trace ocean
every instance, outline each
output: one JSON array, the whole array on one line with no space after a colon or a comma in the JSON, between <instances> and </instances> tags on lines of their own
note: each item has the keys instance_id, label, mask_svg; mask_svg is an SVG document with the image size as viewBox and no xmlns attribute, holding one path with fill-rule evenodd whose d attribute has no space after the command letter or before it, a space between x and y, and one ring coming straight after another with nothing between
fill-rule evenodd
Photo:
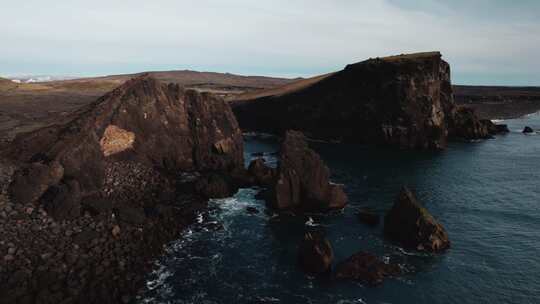
<instances>
[{"instance_id":1,"label":"ocean","mask_svg":"<svg viewBox=\"0 0 540 304\"><path fill-rule=\"evenodd\" d=\"M451 143L446 151L428 152L393 150L357 145L310 143L311 147L319 152L331 170L333 182L344 183L350 202L344 210L326 215L297 216L277 215L266 209L264 202L254 199L259 189L241 189L234 197L212 201L208 212L200 215L197 223L168 247L166 254L155 262L155 271L148 275L146 288L139 295L139 303L410 303L540 303L540 135L525 135L520 132L526 124L540 131L540 114L533 114L522 118L504 121L512 131L508 134L472 143ZM403 184L413 189L422 203L446 229L452 242L451 249L440 255L423 254L406 250L384 239L382 225L372 228L360 223L356 216L359 209L367 208L383 216L390 207ZM297 268L297 248L305 230L324 230L332 244L336 263L359 251L367 251L376 254L384 260L399 263L406 273L402 276L388 279L380 286L370 287L357 282L337 281L322 277L309 277ZM275 139L248 136L245 140L246 163L253 158L253 153L262 152L270 163L275 164L275 152L279 149ZM260 212L253 215L246 212L247 205L257 208Z\"/></svg>"}]
</instances>

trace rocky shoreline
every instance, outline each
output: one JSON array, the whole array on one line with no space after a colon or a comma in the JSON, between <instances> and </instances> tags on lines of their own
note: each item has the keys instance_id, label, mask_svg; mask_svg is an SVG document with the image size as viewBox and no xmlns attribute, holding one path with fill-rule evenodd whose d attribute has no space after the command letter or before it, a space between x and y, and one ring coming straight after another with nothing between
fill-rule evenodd
<instances>
[{"instance_id":1,"label":"rocky shoreline","mask_svg":"<svg viewBox=\"0 0 540 304\"><path fill-rule=\"evenodd\" d=\"M206 209L208 199L232 196L239 187L262 186L268 188L262 196L273 211L290 213L323 212L343 208L349 200L341 185L331 183L329 170L320 156L310 148L302 131L315 138L348 140L389 145L402 148L445 149L448 138L478 139L505 131L503 127L478 119L470 109L455 107L452 97L448 64L442 60L440 54L429 53L419 56L376 59L352 65L311 88L272 100L262 100L236 108L237 114L250 131L250 124L284 136L277 168L269 168L261 158L244 168L242 133L232 109L223 99L171 84L164 84L146 74L130 80L74 114L66 121L27 133L21 133L1 152L0 177L0 303L132 303L152 266L149 262L162 253L165 244L173 240ZM441 252L449 247L448 235L417 201L409 191L395 208L404 211L386 218L385 224L393 222L393 228L384 227L387 234L403 244L431 252ZM378 285L385 277L397 275L396 268L385 264L369 253L360 252L339 265L337 278L363 280ZM307 235L302 246L302 268L311 273L328 273L333 256L331 246L322 236ZM326 101L334 101L334 92L346 93L337 100L344 105L328 111ZM368 101L359 108L350 101L358 97ZM363 82L360 90L350 81L359 75ZM324 96L321 102L309 103L313 94ZM379 223L372 215L366 214L369 223ZM382 90L380 83L396 90ZM301 117L305 125L299 124L295 118ZM406 235L396 235L405 228Z\"/></svg>"}]
</instances>

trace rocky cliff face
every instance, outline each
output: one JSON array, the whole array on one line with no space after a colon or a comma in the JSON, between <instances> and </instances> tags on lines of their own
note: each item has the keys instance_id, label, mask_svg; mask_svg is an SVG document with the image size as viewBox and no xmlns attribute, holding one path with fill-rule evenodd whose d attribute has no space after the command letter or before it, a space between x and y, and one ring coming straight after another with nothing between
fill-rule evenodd
<instances>
[{"instance_id":1,"label":"rocky cliff face","mask_svg":"<svg viewBox=\"0 0 540 304\"><path fill-rule=\"evenodd\" d=\"M51 209L57 209L72 200L79 201L86 197L102 193L106 184L112 177L106 174L115 171L116 163L133 163L157 172L175 174L181 171L229 171L243 166L242 137L236 120L228 105L223 101L208 94L200 94L192 90L185 90L177 85L165 85L146 75L127 82L81 111L67 124L48 127L28 134L21 134L14 141L5 155L21 164L9 189L13 200L20 203L26 203L45 198ZM131 174L125 170L122 174Z\"/></svg>"},{"instance_id":2,"label":"rocky cliff face","mask_svg":"<svg viewBox=\"0 0 540 304\"><path fill-rule=\"evenodd\" d=\"M472 138L482 138L488 135L484 129L474 126L479 120L472 114L472 128L461 124L470 124L470 120L462 119L454 104L450 79L450 67L441 57L440 52L432 52L373 59L349 65L343 70L296 90L285 91L251 100L244 100L233 103L233 108L242 129L282 134L289 129L302 130L308 137L329 140L390 145L405 148L426 148L439 149L445 147L449 136Z\"/></svg>"}]
</instances>

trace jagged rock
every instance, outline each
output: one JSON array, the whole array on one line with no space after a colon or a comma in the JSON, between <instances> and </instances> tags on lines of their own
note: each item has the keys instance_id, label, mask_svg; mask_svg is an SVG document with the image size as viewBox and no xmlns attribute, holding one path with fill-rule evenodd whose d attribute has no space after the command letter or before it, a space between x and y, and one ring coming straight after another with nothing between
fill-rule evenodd
<instances>
[{"instance_id":1,"label":"jagged rock","mask_svg":"<svg viewBox=\"0 0 540 304\"><path fill-rule=\"evenodd\" d=\"M491 120L485 119L480 121L486 126L488 131L490 135L495 135L503 133L507 133L510 132L507 125L505 124L494 124Z\"/></svg>"},{"instance_id":2,"label":"jagged rock","mask_svg":"<svg viewBox=\"0 0 540 304\"><path fill-rule=\"evenodd\" d=\"M415 249L420 251L433 252L435 253L444 251L450 247L450 242L446 231L425 208L421 206L414 195L408 188L404 187L401 191L392 208L385 216L384 231L385 235L406 247Z\"/></svg>"},{"instance_id":3,"label":"jagged rock","mask_svg":"<svg viewBox=\"0 0 540 304\"><path fill-rule=\"evenodd\" d=\"M281 147L277 181L275 183L271 205L277 209L293 209L301 211L324 211L342 208L346 205L348 199L341 185L334 184L329 181L329 170L325 165L323 161L317 153L310 149L303 134L297 131L287 131L286 135Z\"/></svg>"},{"instance_id":4,"label":"jagged rock","mask_svg":"<svg viewBox=\"0 0 540 304\"><path fill-rule=\"evenodd\" d=\"M327 239L319 232L306 232L299 248L298 257L298 262L303 271L309 274L321 274L329 272L334 256L332 247L328 239Z\"/></svg>"},{"instance_id":5,"label":"jagged rock","mask_svg":"<svg viewBox=\"0 0 540 304\"><path fill-rule=\"evenodd\" d=\"M233 102L233 109L243 130L274 133L280 135L291 129L302 131L311 138L336 141L390 145L405 148L441 149L446 147L448 137L484 138L488 135L478 122L478 118L473 114L458 112L454 103L450 78L450 66L442 59L440 52L431 52L371 59L359 63L348 65L344 70L315 78L299 81L297 85L291 85L262 94L254 99L240 99Z\"/></svg>"},{"instance_id":6,"label":"jagged rock","mask_svg":"<svg viewBox=\"0 0 540 304\"><path fill-rule=\"evenodd\" d=\"M534 131L531 127L527 126L523 129L522 133L534 133Z\"/></svg>"},{"instance_id":7,"label":"jagged rock","mask_svg":"<svg viewBox=\"0 0 540 304\"><path fill-rule=\"evenodd\" d=\"M386 277L399 275L401 271L400 267L397 265L385 263L375 256L371 254L363 252L358 252L337 265L333 276L337 279L355 280L372 285L376 285L381 284Z\"/></svg>"},{"instance_id":8,"label":"jagged rock","mask_svg":"<svg viewBox=\"0 0 540 304\"><path fill-rule=\"evenodd\" d=\"M265 160L262 158L258 158L251 161L249 165L248 170L249 174L254 177L255 181L258 185L266 186L271 185L274 181L276 177L276 169L269 167L265 164Z\"/></svg>"},{"instance_id":9,"label":"jagged rock","mask_svg":"<svg viewBox=\"0 0 540 304\"><path fill-rule=\"evenodd\" d=\"M380 219L379 215L376 214L367 210L360 210L357 215L358 219L362 222L368 225L373 227L379 225Z\"/></svg>"},{"instance_id":10,"label":"jagged rock","mask_svg":"<svg viewBox=\"0 0 540 304\"><path fill-rule=\"evenodd\" d=\"M15 202L24 203L36 200L51 187L63 184L67 185L69 180L77 181L79 188L78 194L82 198L104 190L105 177L111 164L123 162L138 164L155 171L144 176L157 176L164 172L174 173L182 171L228 172L236 168L243 168L243 144L240 130L230 107L223 100L206 93L199 93L193 90L185 90L177 85L163 84L148 76L144 75L129 81L78 112L66 123L51 126L26 134L19 134L8 149L2 153L21 166L9 188ZM133 165L129 174L137 177L142 169ZM129 183L129 175L117 177ZM48 198L50 202L56 200L56 205L62 205L57 199ZM72 200L64 190L64 199ZM113 183L112 188L118 187Z\"/></svg>"}]
</instances>

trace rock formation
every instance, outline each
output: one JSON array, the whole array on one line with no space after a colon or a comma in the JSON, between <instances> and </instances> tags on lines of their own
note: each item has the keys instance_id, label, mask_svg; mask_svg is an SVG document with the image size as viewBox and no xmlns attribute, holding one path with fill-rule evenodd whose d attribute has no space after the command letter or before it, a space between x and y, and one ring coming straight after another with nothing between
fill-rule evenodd
<instances>
[{"instance_id":1,"label":"rock formation","mask_svg":"<svg viewBox=\"0 0 540 304\"><path fill-rule=\"evenodd\" d=\"M6 161L9 165L0 165L0 303L131 303L150 269L149 260L162 253L164 244L178 237L181 230L194 221L196 215L203 211L206 205L205 197L221 197L234 192L233 172L243 172L243 144L240 130L230 107L221 99L177 86L163 84L146 75L127 82L72 116L67 123L60 123L26 134L19 134L2 155L1 162Z\"/></svg>"},{"instance_id":2,"label":"rock formation","mask_svg":"<svg viewBox=\"0 0 540 304\"><path fill-rule=\"evenodd\" d=\"M531 127L527 126L525 127L524 128L522 132L523 133L527 134L528 133L534 133L534 131Z\"/></svg>"},{"instance_id":3,"label":"rock formation","mask_svg":"<svg viewBox=\"0 0 540 304\"><path fill-rule=\"evenodd\" d=\"M329 272L334 256L332 247L328 239L327 239L319 232L307 232L304 236L299 248L298 255L298 262L303 271L309 274L321 274Z\"/></svg>"},{"instance_id":4,"label":"rock formation","mask_svg":"<svg viewBox=\"0 0 540 304\"><path fill-rule=\"evenodd\" d=\"M47 202L51 210L63 209L66 204L73 205L85 197L101 192L106 184L107 172L113 170L116 163L131 163L160 172L174 174L179 171L229 171L243 166L242 137L233 113L225 102L208 94L200 94L192 90L185 90L176 85L164 85L147 76L141 76L126 83L82 110L67 124L50 126L28 134L21 134L13 142L5 155L21 164L10 187L10 192L14 201L21 203L33 202L47 194ZM64 215L76 216L78 212L74 211Z\"/></svg>"},{"instance_id":5,"label":"rock formation","mask_svg":"<svg viewBox=\"0 0 540 304\"><path fill-rule=\"evenodd\" d=\"M450 67L441 57L440 52L432 52L372 59L349 65L342 71L319 77L314 80L304 80L305 85L287 86L282 91L274 89L267 94L259 94L255 99L240 99L233 103L233 109L243 130L247 130L283 134L289 129L300 130L311 138L339 141L389 145L405 148L418 148L439 149L446 148L448 137L459 137L468 139L485 138L490 136L473 112L457 109L454 103L450 78Z\"/></svg>"},{"instance_id":6,"label":"rock formation","mask_svg":"<svg viewBox=\"0 0 540 304\"><path fill-rule=\"evenodd\" d=\"M291 209L297 211L314 211L316 212L342 208L346 205L348 199L341 185L334 184L329 181L329 170L325 165L323 161L317 153L310 149L303 134L297 131L287 131L283 142L281 148L277 177L271 193L271 206L277 209Z\"/></svg>"},{"instance_id":7,"label":"rock formation","mask_svg":"<svg viewBox=\"0 0 540 304\"><path fill-rule=\"evenodd\" d=\"M414 195L408 188L404 187L401 191L392 208L385 216L384 231L385 235L407 248L412 248L421 251L437 253L445 250L450 247L450 242L446 231L425 208L421 206Z\"/></svg>"},{"instance_id":8,"label":"rock formation","mask_svg":"<svg viewBox=\"0 0 540 304\"><path fill-rule=\"evenodd\" d=\"M358 252L337 265L333 276L337 279L355 280L372 285L376 285L381 284L386 277L395 276L400 274L402 269L397 265L384 263L377 257L371 254L363 252Z\"/></svg>"},{"instance_id":9,"label":"rock formation","mask_svg":"<svg viewBox=\"0 0 540 304\"><path fill-rule=\"evenodd\" d=\"M276 169L268 167L265 163L264 159L259 157L253 160L250 164L248 168L248 173L255 179L254 182L261 186L270 186L275 181L276 175Z\"/></svg>"}]
</instances>

